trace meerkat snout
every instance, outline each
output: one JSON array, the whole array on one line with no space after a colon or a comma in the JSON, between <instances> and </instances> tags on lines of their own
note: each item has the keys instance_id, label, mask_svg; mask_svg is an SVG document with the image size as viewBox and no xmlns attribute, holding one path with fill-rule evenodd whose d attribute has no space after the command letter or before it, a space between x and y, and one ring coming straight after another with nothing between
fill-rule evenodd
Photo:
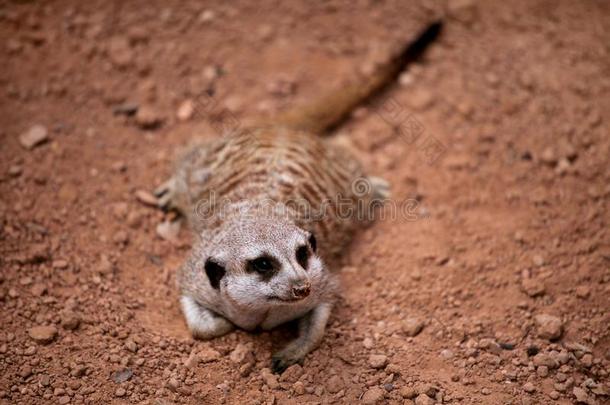
<instances>
[{"instance_id":1,"label":"meerkat snout","mask_svg":"<svg viewBox=\"0 0 610 405\"><path fill-rule=\"evenodd\" d=\"M297 283L293 286L291 291L294 298L299 299L305 298L310 294L311 288L311 283L308 281L304 282L299 282Z\"/></svg>"}]
</instances>

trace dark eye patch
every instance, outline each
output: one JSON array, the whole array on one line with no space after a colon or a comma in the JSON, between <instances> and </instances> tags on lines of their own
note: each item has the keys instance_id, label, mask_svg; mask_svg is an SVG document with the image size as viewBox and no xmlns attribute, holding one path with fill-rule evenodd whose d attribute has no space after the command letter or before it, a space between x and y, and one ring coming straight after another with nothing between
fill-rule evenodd
<instances>
[{"instance_id":1,"label":"dark eye patch","mask_svg":"<svg viewBox=\"0 0 610 405\"><path fill-rule=\"evenodd\" d=\"M316 252L317 248L317 242L314 234L312 232L308 240L309 244L310 245L313 252Z\"/></svg>"},{"instance_id":2,"label":"dark eye patch","mask_svg":"<svg viewBox=\"0 0 610 405\"><path fill-rule=\"evenodd\" d=\"M308 262L310 251L309 253L309 248L305 245L298 247L296 253L296 257L297 261L302 268L307 269Z\"/></svg>"},{"instance_id":3,"label":"dark eye patch","mask_svg":"<svg viewBox=\"0 0 610 405\"><path fill-rule=\"evenodd\" d=\"M279 271L279 264L276 259L270 256L266 255L261 255L263 256L247 261L247 268L248 272L258 273L264 280L268 280L275 274Z\"/></svg>"},{"instance_id":4,"label":"dark eye patch","mask_svg":"<svg viewBox=\"0 0 610 405\"><path fill-rule=\"evenodd\" d=\"M208 258L205 263L204 268L205 266L205 271L208 278L211 286L215 289L220 289L220 282L226 272L224 267Z\"/></svg>"}]
</instances>

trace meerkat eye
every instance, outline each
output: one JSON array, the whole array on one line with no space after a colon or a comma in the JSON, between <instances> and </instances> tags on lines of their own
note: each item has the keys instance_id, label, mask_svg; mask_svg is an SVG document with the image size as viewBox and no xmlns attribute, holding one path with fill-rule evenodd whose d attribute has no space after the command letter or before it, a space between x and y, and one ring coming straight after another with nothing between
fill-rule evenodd
<instances>
[{"instance_id":1,"label":"meerkat eye","mask_svg":"<svg viewBox=\"0 0 610 405\"><path fill-rule=\"evenodd\" d=\"M296 258L299 265L305 269L307 268L308 261L309 257L309 250L307 246L303 245L298 248L296 252Z\"/></svg>"},{"instance_id":2,"label":"meerkat eye","mask_svg":"<svg viewBox=\"0 0 610 405\"><path fill-rule=\"evenodd\" d=\"M263 275L268 275L273 272L274 268L274 260L267 256L261 256L248 262L248 266L250 270Z\"/></svg>"},{"instance_id":3,"label":"meerkat eye","mask_svg":"<svg viewBox=\"0 0 610 405\"><path fill-rule=\"evenodd\" d=\"M317 246L317 242L315 237L313 233L310 236L308 241L310 246L311 246L313 252L316 252Z\"/></svg>"}]
</instances>

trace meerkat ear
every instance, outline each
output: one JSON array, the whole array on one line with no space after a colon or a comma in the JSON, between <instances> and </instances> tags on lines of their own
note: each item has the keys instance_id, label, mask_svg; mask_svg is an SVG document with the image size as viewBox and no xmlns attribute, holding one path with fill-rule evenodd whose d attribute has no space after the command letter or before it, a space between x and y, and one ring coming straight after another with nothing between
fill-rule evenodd
<instances>
[{"instance_id":1,"label":"meerkat ear","mask_svg":"<svg viewBox=\"0 0 610 405\"><path fill-rule=\"evenodd\" d=\"M215 289L220 289L220 282L222 278L226 272L224 267L208 258L205 263L205 271L208 278L211 286Z\"/></svg>"},{"instance_id":2,"label":"meerkat ear","mask_svg":"<svg viewBox=\"0 0 610 405\"><path fill-rule=\"evenodd\" d=\"M312 233L311 233L308 241L314 253L315 251L316 253L317 246L317 242L314 234Z\"/></svg>"}]
</instances>

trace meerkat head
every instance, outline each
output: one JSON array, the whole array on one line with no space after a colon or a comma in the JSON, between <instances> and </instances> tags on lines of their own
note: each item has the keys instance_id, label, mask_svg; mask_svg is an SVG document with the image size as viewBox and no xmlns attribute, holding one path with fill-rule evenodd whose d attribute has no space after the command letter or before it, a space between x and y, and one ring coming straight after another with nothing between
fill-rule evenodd
<instances>
[{"instance_id":1,"label":"meerkat head","mask_svg":"<svg viewBox=\"0 0 610 405\"><path fill-rule=\"evenodd\" d=\"M288 305L310 299L321 293L320 286L324 278L324 265L317 253L317 242L314 234L297 226L290 216L280 215L242 215L225 218L218 227L204 231L201 236L201 241L194 247L189 266L191 275L196 274L196 280L191 279L190 283L207 283L234 306L246 309L262 308L275 305ZM198 288L195 286L186 286L186 288Z\"/></svg>"}]
</instances>

